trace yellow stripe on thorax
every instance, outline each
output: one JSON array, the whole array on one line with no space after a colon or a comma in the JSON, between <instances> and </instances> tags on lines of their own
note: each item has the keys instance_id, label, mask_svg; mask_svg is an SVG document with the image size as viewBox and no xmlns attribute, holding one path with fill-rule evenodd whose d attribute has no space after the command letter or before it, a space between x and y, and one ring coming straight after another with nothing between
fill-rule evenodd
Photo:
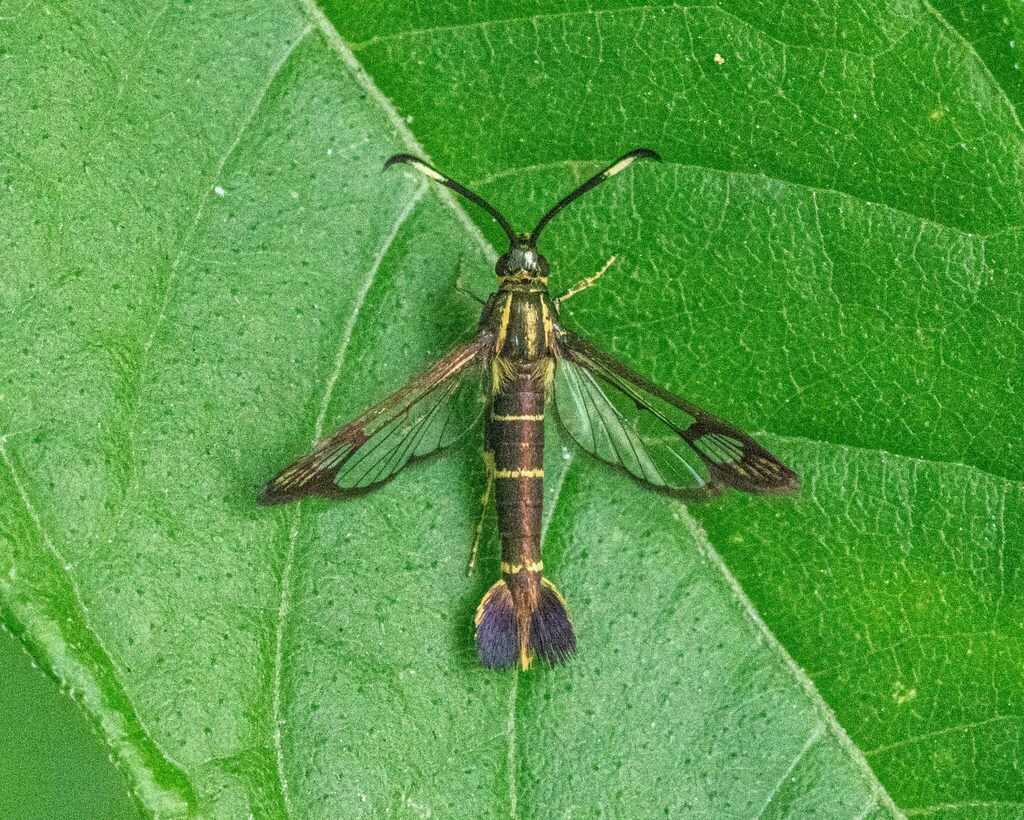
<instances>
[{"instance_id":1,"label":"yellow stripe on thorax","mask_svg":"<svg viewBox=\"0 0 1024 820\"><path fill-rule=\"evenodd\" d=\"M541 302L542 320L544 329L546 350L550 352L554 345L553 323L551 319L547 304L547 300L542 298Z\"/></svg>"},{"instance_id":2,"label":"yellow stripe on thorax","mask_svg":"<svg viewBox=\"0 0 1024 820\"><path fill-rule=\"evenodd\" d=\"M513 296L510 292L506 297L502 311L497 338L495 344L495 356L497 357L502 351L506 341L509 328Z\"/></svg>"},{"instance_id":3,"label":"yellow stripe on thorax","mask_svg":"<svg viewBox=\"0 0 1024 820\"><path fill-rule=\"evenodd\" d=\"M544 414L512 415L495 414L491 417L493 421L507 422L508 421L543 421L545 418Z\"/></svg>"}]
</instances>

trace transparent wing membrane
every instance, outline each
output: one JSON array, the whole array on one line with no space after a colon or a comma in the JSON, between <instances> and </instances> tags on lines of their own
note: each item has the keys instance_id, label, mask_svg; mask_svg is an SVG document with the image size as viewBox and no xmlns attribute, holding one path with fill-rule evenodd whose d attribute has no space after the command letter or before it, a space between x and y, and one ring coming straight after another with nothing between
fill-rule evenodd
<instances>
[{"instance_id":1,"label":"transparent wing membrane","mask_svg":"<svg viewBox=\"0 0 1024 820\"><path fill-rule=\"evenodd\" d=\"M699 488L708 484L710 476L701 459L676 431L677 427L661 414L639 406L628 395L604 380L603 386L593 374L571 360L563 359L557 364L555 399L558 418L570 435L583 449L610 464L621 467L634 476L654 486L669 489ZM687 417L681 423L685 428L694 419Z\"/></svg>"},{"instance_id":2,"label":"transparent wing membrane","mask_svg":"<svg viewBox=\"0 0 1024 820\"><path fill-rule=\"evenodd\" d=\"M479 338L471 343L452 350L432 367L363 415L342 427L331 437L322 441L307 455L287 467L264 488L260 501L264 504L282 503L309 495L341 496L371 489L389 480L411 461L422 458L449 445L474 426L481 416L484 405L480 379L480 368L472 366L480 352L481 342Z\"/></svg>"},{"instance_id":3,"label":"transparent wing membrane","mask_svg":"<svg viewBox=\"0 0 1024 820\"><path fill-rule=\"evenodd\" d=\"M558 337L561 347L556 374L555 404L558 418L575 441L587 451L610 464L621 467L640 481L668 492L686 496L728 487L754 493L790 492L799 488L799 477L751 437L687 401L659 387L581 337L563 330Z\"/></svg>"},{"instance_id":4,"label":"transparent wing membrane","mask_svg":"<svg viewBox=\"0 0 1024 820\"><path fill-rule=\"evenodd\" d=\"M314 463L315 469L336 471L333 482L338 489L362 489L383 482L399 471L412 459L424 457L452 443L475 420L471 412L475 407L475 418L479 418L482 407L479 380L463 377L436 387L393 418L381 420L367 432L367 440L358 447L340 447L324 452Z\"/></svg>"}]
</instances>

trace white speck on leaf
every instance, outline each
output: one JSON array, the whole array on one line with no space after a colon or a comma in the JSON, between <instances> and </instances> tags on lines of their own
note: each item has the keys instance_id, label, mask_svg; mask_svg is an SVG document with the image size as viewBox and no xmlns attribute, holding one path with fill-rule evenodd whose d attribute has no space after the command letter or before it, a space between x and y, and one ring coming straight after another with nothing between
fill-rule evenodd
<instances>
[{"instance_id":1,"label":"white speck on leaf","mask_svg":"<svg viewBox=\"0 0 1024 820\"><path fill-rule=\"evenodd\" d=\"M916 688L908 688L901 682L897 681L893 689L892 697L895 703L902 705L916 698L918 694Z\"/></svg>"}]
</instances>

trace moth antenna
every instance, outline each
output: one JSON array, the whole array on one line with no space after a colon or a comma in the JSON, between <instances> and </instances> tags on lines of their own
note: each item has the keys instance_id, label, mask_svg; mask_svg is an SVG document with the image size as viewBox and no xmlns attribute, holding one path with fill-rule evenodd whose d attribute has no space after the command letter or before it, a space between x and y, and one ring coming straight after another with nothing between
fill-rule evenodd
<instances>
[{"instance_id":1,"label":"moth antenna","mask_svg":"<svg viewBox=\"0 0 1024 820\"><path fill-rule=\"evenodd\" d=\"M576 199L602 182L618 174L627 168L638 159L648 158L661 162L661 156L650 148L637 148L625 154L601 171L589 179L561 200L544 215L533 230L530 236L530 245L535 245L542 230L557 213Z\"/></svg>"},{"instance_id":2,"label":"moth antenna","mask_svg":"<svg viewBox=\"0 0 1024 820\"><path fill-rule=\"evenodd\" d=\"M443 174L421 159L409 154L396 154L385 161L384 170L398 164L408 164L429 178L449 188L479 206L496 220L512 244L515 240L515 234L510 224L497 209L477 194L458 182Z\"/></svg>"}]
</instances>

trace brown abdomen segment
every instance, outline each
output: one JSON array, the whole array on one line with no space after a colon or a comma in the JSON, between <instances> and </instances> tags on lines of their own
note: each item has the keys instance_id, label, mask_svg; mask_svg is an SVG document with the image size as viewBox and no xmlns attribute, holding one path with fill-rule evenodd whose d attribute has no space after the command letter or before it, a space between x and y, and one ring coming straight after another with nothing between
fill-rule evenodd
<instances>
[{"instance_id":1,"label":"brown abdomen segment","mask_svg":"<svg viewBox=\"0 0 1024 820\"><path fill-rule=\"evenodd\" d=\"M563 599L554 586L543 577L540 548L543 500L544 382L534 377L535 365L516 365L512 375L493 396L487 436L494 460L495 495L502 546L502 579L495 583L484 597L475 617L478 656L485 668L502 669L518 665L525 671L536 657L550 664L559 664L575 652L575 637Z\"/></svg>"},{"instance_id":2,"label":"brown abdomen segment","mask_svg":"<svg viewBox=\"0 0 1024 820\"><path fill-rule=\"evenodd\" d=\"M543 498L544 410L545 401L544 384L530 375L517 375L502 384L502 389L493 396L489 432L489 444L494 456L495 474L495 497L502 548L502 563L515 567L537 563L540 559L540 544Z\"/></svg>"}]
</instances>

